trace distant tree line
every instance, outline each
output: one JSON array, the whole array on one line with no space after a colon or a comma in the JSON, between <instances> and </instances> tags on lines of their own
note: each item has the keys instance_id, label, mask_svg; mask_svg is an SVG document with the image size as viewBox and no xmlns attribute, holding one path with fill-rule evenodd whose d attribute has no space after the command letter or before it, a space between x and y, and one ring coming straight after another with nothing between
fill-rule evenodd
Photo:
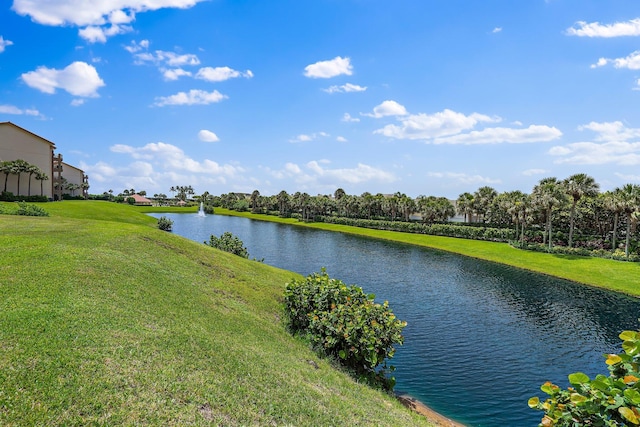
<instances>
[{"instance_id":1,"label":"distant tree line","mask_svg":"<svg viewBox=\"0 0 640 427\"><path fill-rule=\"evenodd\" d=\"M461 193L455 201L440 197L421 195L414 199L402 193L349 195L342 189L337 189L334 194L313 196L299 192L290 195L284 190L275 195L263 196L257 189L251 193L229 193L218 196L207 195L201 199L208 205L240 211L297 218L302 221L330 222L374 228L498 241L509 241L515 246L527 249L638 260L639 245L637 227L640 216L640 185L627 184L612 191L601 192L598 184L590 175L579 173L562 180L553 177L541 179L528 194L518 190L499 193L492 187L484 186L471 193ZM450 221L456 214L460 216L457 222Z\"/></svg>"}]
</instances>

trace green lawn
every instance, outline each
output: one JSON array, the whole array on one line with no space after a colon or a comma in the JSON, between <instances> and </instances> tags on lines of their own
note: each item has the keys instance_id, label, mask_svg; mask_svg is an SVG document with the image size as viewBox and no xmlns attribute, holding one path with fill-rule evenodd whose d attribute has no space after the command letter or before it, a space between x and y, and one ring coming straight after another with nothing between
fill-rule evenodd
<instances>
[{"instance_id":1,"label":"green lawn","mask_svg":"<svg viewBox=\"0 0 640 427\"><path fill-rule=\"evenodd\" d=\"M291 337L282 325L280 301L284 285L295 274L252 261L246 260L155 228L156 220L140 213L140 208L106 202L68 201L41 204L51 217L0 216L0 426L41 425L284 425L307 426L332 425L429 425L423 418L405 409L392 397L359 384L310 351L305 343Z\"/></svg>"},{"instance_id":2,"label":"green lawn","mask_svg":"<svg viewBox=\"0 0 640 427\"><path fill-rule=\"evenodd\" d=\"M434 248L477 258L501 263L574 281L579 283L611 290L635 296L640 296L640 263L634 263L595 258L541 253L516 249L505 243L490 242L378 230L332 224L316 223L304 223L294 219L247 213L240 213L216 207L216 214L240 216L266 221L270 221L326 230L346 233Z\"/></svg>"}]
</instances>

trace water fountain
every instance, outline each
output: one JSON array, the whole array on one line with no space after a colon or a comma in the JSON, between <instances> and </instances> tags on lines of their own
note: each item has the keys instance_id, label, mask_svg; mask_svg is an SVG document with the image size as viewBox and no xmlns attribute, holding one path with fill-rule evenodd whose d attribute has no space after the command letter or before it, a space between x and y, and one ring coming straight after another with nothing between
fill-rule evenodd
<instances>
[{"instance_id":1,"label":"water fountain","mask_svg":"<svg viewBox=\"0 0 640 427\"><path fill-rule=\"evenodd\" d=\"M198 210L198 216L201 217L205 217L206 215L205 216L204 205L202 201L200 204L199 212Z\"/></svg>"}]
</instances>

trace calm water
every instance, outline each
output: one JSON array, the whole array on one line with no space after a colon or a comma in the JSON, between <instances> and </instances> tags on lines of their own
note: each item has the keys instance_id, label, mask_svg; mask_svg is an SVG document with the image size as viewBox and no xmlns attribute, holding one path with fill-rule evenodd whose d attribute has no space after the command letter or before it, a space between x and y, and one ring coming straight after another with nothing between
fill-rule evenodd
<instances>
[{"instance_id":1,"label":"calm water","mask_svg":"<svg viewBox=\"0 0 640 427\"><path fill-rule=\"evenodd\" d=\"M193 214L157 214L174 220L174 233L202 242L229 230L242 239L252 258L263 259L265 263L306 275L326 267L330 276L361 286L367 293L376 293L376 301L388 300L395 314L409 325L404 329L405 345L399 348L392 362L396 367L397 391L407 392L439 412L469 426L537 426L543 413L528 408L527 401L532 395L545 396L538 389L547 379L566 388L568 373L580 371L592 376L598 373L607 373L602 353L620 351L619 333L626 329L637 329L640 315L640 300L594 289L509 267L432 250L335 233L240 218L212 215L203 218Z\"/></svg>"}]
</instances>

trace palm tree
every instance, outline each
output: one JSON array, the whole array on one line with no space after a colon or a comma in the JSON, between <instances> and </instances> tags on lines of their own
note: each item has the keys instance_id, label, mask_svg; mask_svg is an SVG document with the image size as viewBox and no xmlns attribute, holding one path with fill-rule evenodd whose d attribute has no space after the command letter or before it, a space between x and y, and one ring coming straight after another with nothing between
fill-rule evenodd
<instances>
[{"instance_id":1,"label":"palm tree","mask_svg":"<svg viewBox=\"0 0 640 427\"><path fill-rule=\"evenodd\" d=\"M466 192L459 195L456 201L456 206L458 215L464 215L464 223L469 222L473 213L473 206L474 198L472 194L468 192Z\"/></svg>"},{"instance_id":2,"label":"palm tree","mask_svg":"<svg viewBox=\"0 0 640 427\"><path fill-rule=\"evenodd\" d=\"M31 196L31 184L32 176L41 172L40 168L39 168L35 165L29 165L26 171L29 175L28 186L28 196Z\"/></svg>"},{"instance_id":3,"label":"palm tree","mask_svg":"<svg viewBox=\"0 0 640 427\"><path fill-rule=\"evenodd\" d=\"M41 170L37 172L36 173L35 179L39 181L40 181L41 190L41 194L39 195L43 196L43 181L48 180L49 180L49 176Z\"/></svg>"},{"instance_id":4,"label":"palm tree","mask_svg":"<svg viewBox=\"0 0 640 427\"><path fill-rule=\"evenodd\" d=\"M259 190L254 190L251 195L250 197L251 209L253 213L259 212L258 211L258 201L260 194Z\"/></svg>"},{"instance_id":5,"label":"palm tree","mask_svg":"<svg viewBox=\"0 0 640 427\"><path fill-rule=\"evenodd\" d=\"M12 172L12 168L13 162L11 161L2 161L0 164L0 172L1 172L5 174L5 179L4 188L3 192L7 193L7 187L8 177Z\"/></svg>"},{"instance_id":6,"label":"palm tree","mask_svg":"<svg viewBox=\"0 0 640 427\"><path fill-rule=\"evenodd\" d=\"M20 182L21 174L27 171L30 164L22 159L18 159L13 162L12 172L10 173L17 175L17 190L16 195L20 195Z\"/></svg>"},{"instance_id":7,"label":"palm tree","mask_svg":"<svg viewBox=\"0 0 640 427\"><path fill-rule=\"evenodd\" d=\"M486 222L486 218L491 206L494 199L497 195L497 191L491 187L487 186L483 186L476 191L473 196L473 208L478 214L482 216L483 223Z\"/></svg>"},{"instance_id":8,"label":"palm tree","mask_svg":"<svg viewBox=\"0 0 640 427\"><path fill-rule=\"evenodd\" d=\"M551 236L552 232L552 216L553 208L559 206L565 199L565 194L560 182L554 177L549 177L541 180L533 189L532 196L534 203L544 211L546 220L546 231L543 243L545 242L548 236L548 246L550 250L552 246L552 240Z\"/></svg>"},{"instance_id":9,"label":"palm tree","mask_svg":"<svg viewBox=\"0 0 640 427\"><path fill-rule=\"evenodd\" d=\"M622 187L614 190L614 191L620 203L621 210L626 214L626 231L625 254L627 258L629 254L629 249L631 229L631 221L632 223L634 213L640 208L640 186L636 184L627 184Z\"/></svg>"},{"instance_id":10,"label":"palm tree","mask_svg":"<svg viewBox=\"0 0 640 427\"><path fill-rule=\"evenodd\" d=\"M290 198L288 194L285 190L283 190L277 195L277 199L279 207L279 215L284 218L289 209L290 203Z\"/></svg>"},{"instance_id":11,"label":"palm tree","mask_svg":"<svg viewBox=\"0 0 640 427\"><path fill-rule=\"evenodd\" d=\"M563 181L563 185L565 189L566 194L572 198L572 202L570 214L570 225L568 246L572 248L575 223L575 218L576 206L579 200L583 197L594 197L598 194L599 186L593 177L583 173L579 173L570 176Z\"/></svg>"},{"instance_id":12,"label":"palm tree","mask_svg":"<svg viewBox=\"0 0 640 427\"><path fill-rule=\"evenodd\" d=\"M604 195L604 204L607 210L613 213L614 217L613 217L612 248L615 252L617 241L617 233L619 218L620 214L623 213L623 207L617 192L607 191Z\"/></svg>"}]
</instances>

